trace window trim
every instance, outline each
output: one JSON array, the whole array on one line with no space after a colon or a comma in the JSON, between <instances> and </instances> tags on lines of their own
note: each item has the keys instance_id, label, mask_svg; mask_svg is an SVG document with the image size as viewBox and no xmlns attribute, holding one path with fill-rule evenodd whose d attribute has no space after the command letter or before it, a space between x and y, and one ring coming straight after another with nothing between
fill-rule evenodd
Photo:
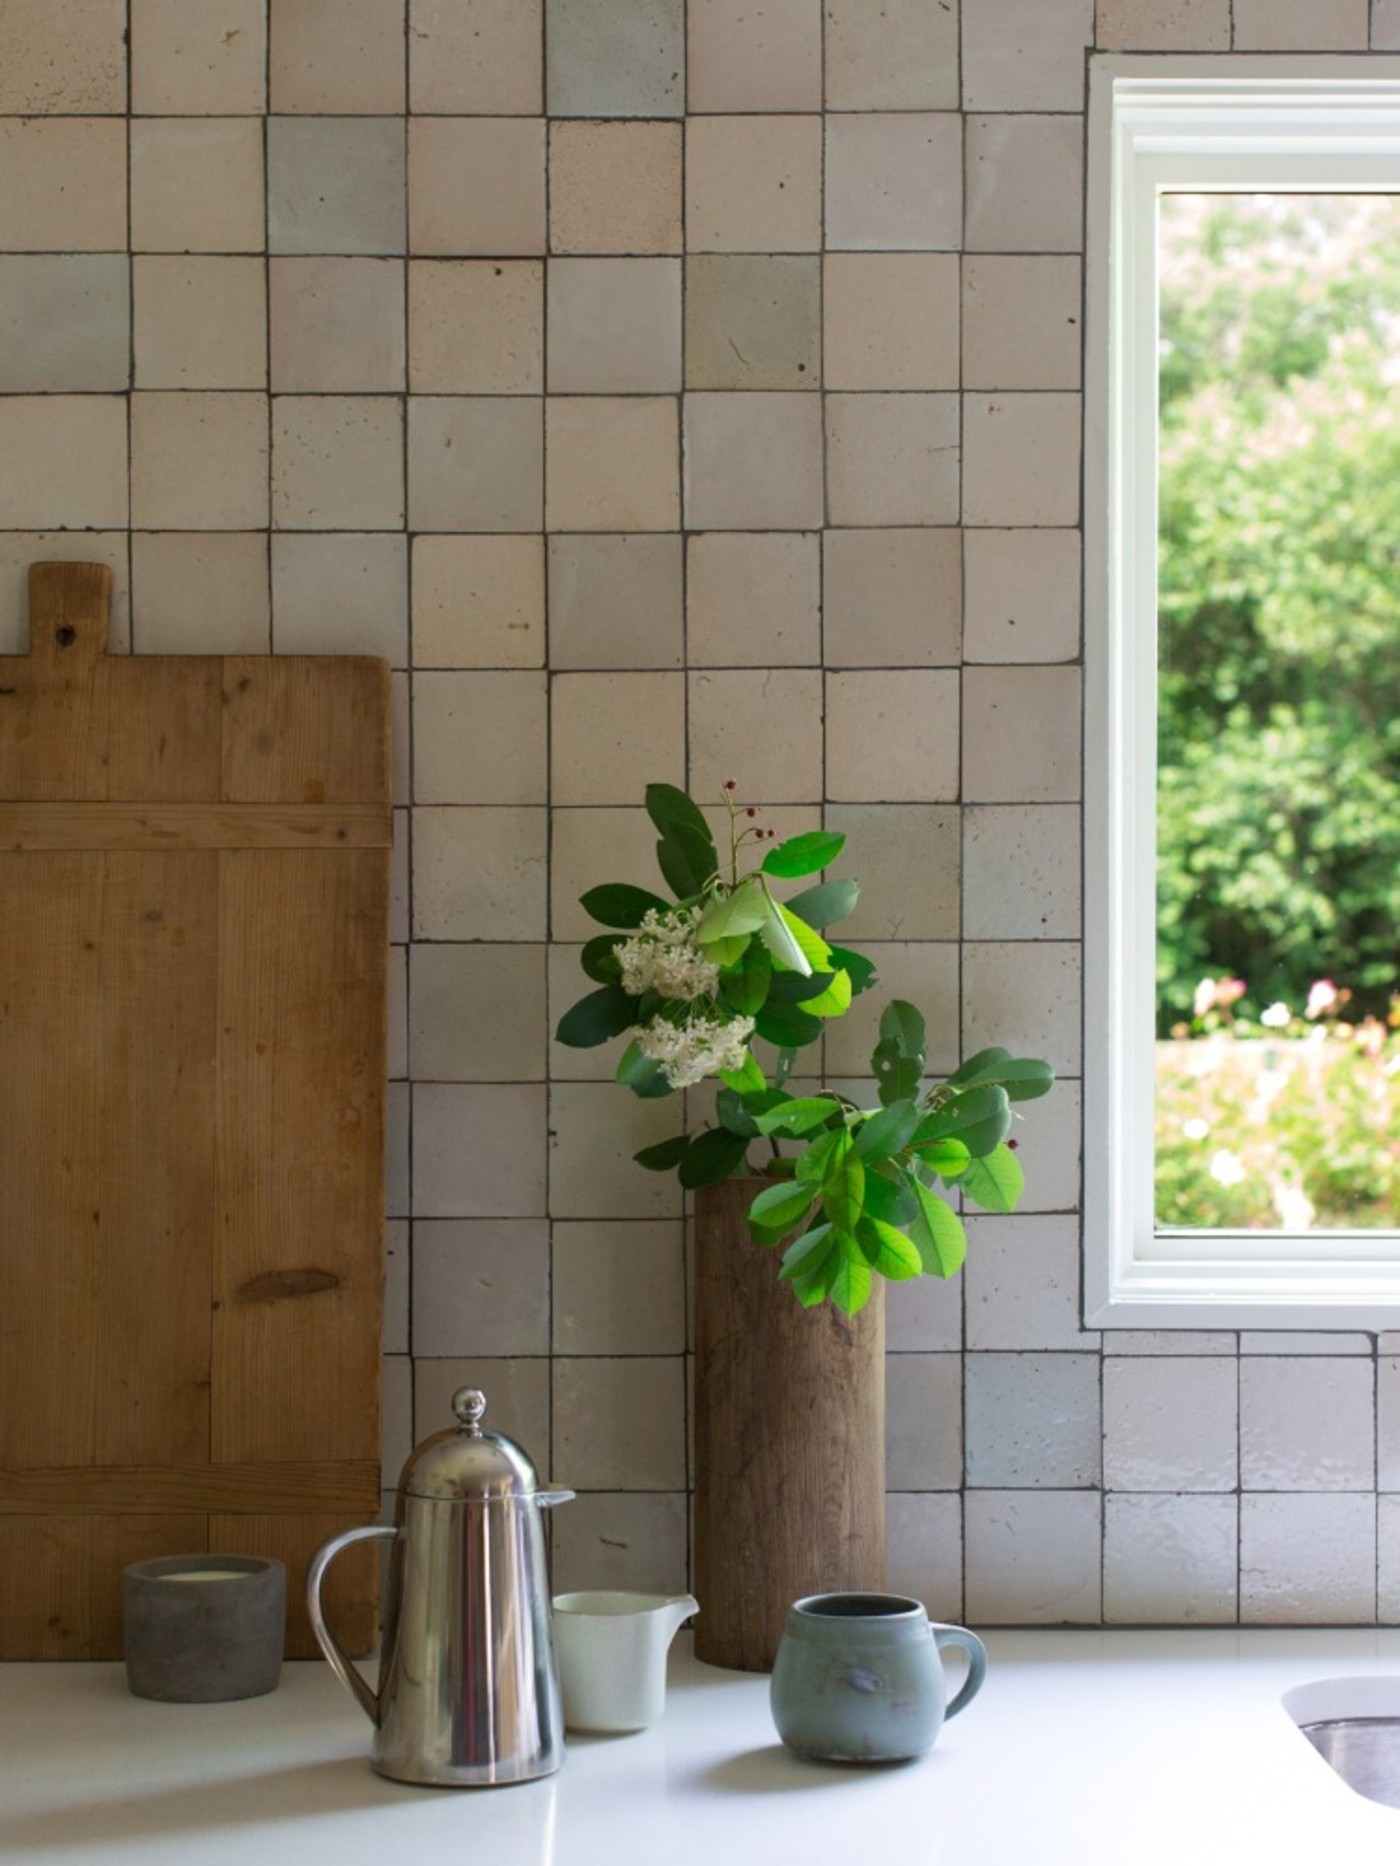
<instances>
[{"instance_id":1,"label":"window trim","mask_svg":"<svg viewBox=\"0 0 1400 1866\"><path fill-rule=\"evenodd\" d=\"M1199 56L1094 54L1090 56L1086 251L1085 576L1085 1324L1105 1328L1377 1329L1400 1326L1400 1232L1329 1232L1326 1256L1308 1234L1157 1230L1153 1214L1153 1050L1155 999L1157 309L1155 203L1163 188L1313 192L1400 191L1400 58L1366 55Z\"/></svg>"}]
</instances>

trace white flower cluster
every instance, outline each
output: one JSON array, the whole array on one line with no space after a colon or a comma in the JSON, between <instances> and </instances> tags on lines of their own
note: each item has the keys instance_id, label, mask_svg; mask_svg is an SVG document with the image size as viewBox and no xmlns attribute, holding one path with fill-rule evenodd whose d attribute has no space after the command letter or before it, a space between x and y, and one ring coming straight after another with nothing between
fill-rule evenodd
<instances>
[{"instance_id":1,"label":"white flower cluster","mask_svg":"<svg viewBox=\"0 0 1400 1866\"><path fill-rule=\"evenodd\" d=\"M719 968L704 956L695 942L694 932L703 912L699 907L666 913L648 909L635 936L620 943L614 950L620 967L622 989L630 996L640 997L649 989L672 1001L690 1002L713 994L718 986Z\"/></svg>"},{"instance_id":2,"label":"white flower cluster","mask_svg":"<svg viewBox=\"0 0 1400 1866\"><path fill-rule=\"evenodd\" d=\"M744 1016L720 1022L700 1013L679 1026L658 1018L636 1030L636 1040L643 1053L658 1063L672 1088L693 1086L708 1075L743 1067L747 1043L754 1030L754 1019Z\"/></svg>"}]
</instances>

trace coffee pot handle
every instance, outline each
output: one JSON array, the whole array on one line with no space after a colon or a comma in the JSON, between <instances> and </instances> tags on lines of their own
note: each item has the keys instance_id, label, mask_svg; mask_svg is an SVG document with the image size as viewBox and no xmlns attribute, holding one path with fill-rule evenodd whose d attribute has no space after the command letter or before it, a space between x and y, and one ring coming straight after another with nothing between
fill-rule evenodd
<instances>
[{"instance_id":1,"label":"coffee pot handle","mask_svg":"<svg viewBox=\"0 0 1400 1866\"><path fill-rule=\"evenodd\" d=\"M340 1552L354 1543L374 1539L393 1540L398 1532L394 1526L372 1525L349 1530L327 1542L315 1555L308 1570L306 1584L306 1601L312 1629L323 1654L341 1681L357 1700L377 1729L380 1721L380 1699L340 1647L324 1618L321 1601L321 1582L330 1563Z\"/></svg>"},{"instance_id":2,"label":"coffee pot handle","mask_svg":"<svg viewBox=\"0 0 1400 1866\"><path fill-rule=\"evenodd\" d=\"M985 1679L987 1662L985 1646L976 1634L963 1627L944 1623L930 1623L930 1631L940 1654L947 1647L959 1648L967 1655L969 1670L960 1689L947 1706L945 1716L950 1719L967 1706L980 1689Z\"/></svg>"}]
</instances>

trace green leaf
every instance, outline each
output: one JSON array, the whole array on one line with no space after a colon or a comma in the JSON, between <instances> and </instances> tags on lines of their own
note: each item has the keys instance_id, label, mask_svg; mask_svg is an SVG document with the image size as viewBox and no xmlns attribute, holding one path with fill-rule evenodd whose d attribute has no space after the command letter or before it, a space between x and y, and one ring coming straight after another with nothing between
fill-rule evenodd
<instances>
[{"instance_id":1,"label":"green leaf","mask_svg":"<svg viewBox=\"0 0 1400 1866\"><path fill-rule=\"evenodd\" d=\"M732 892L717 895L703 913L696 930L696 942L706 948L716 940L755 932L761 928L768 914L769 904L760 884L750 878Z\"/></svg>"},{"instance_id":2,"label":"green leaf","mask_svg":"<svg viewBox=\"0 0 1400 1866\"><path fill-rule=\"evenodd\" d=\"M730 1132L751 1139L757 1137L759 1132L755 1119L742 1098L733 1089L722 1087L716 1097L716 1113L721 1125Z\"/></svg>"},{"instance_id":3,"label":"green leaf","mask_svg":"<svg viewBox=\"0 0 1400 1866\"><path fill-rule=\"evenodd\" d=\"M643 1053L635 1039L624 1051L615 1070L614 1080L628 1087L640 1098L647 1099L661 1098L675 1092L658 1063Z\"/></svg>"},{"instance_id":4,"label":"green leaf","mask_svg":"<svg viewBox=\"0 0 1400 1866\"><path fill-rule=\"evenodd\" d=\"M990 1153L1009 1133L1012 1119L1009 1099L1004 1089L993 1084L959 1092L952 1100L930 1111L915 1132L912 1144L919 1151L927 1141L958 1137L974 1158Z\"/></svg>"},{"instance_id":5,"label":"green leaf","mask_svg":"<svg viewBox=\"0 0 1400 1866\"><path fill-rule=\"evenodd\" d=\"M902 1150L908 1144L919 1124L921 1117L919 1107L912 1099L899 1099L870 1115L854 1129L854 1145L866 1163L887 1159Z\"/></svg>"},{"instance_id":6,"label":"green leaf","mask_svg":"<svg viewBox=\"0 0 1400 1866\"><path fill-rule=\"evenodd\" d=\"M831 963L847 973L851 980L853 996L857 996L878 982L875 963L864 955L837 945L832 945L829 949Z\"/></svg>"},{"instance_id":7,"label":"green leaf","mask_svg":"<svg viewBox=\"0 0 1400 1866\"><path fill-rule=\"evenodd\" d=\"M692 1138L684 1160L680 1164L678 1175L682 1187L694 1189L720 1181L738 1169L744 1161L749 1143L745 1137L734 1134L722 1128L708 1129Z\"/></svg>"},{"instance_id":8,"label":"green leaf","mask_svg":"<svg viewBox=\"0 0 1400 1866\"><path fill-rule=\"evenodd\" d=\"M789 1280L811 1274L831 1250L831 1224L823 1222L800 1235L788 1248L784 1255L779 1273L780 1279Z\"/></svg>"},{"instance_id":9,"label":"green leaf","mask_svg":"<svg viewBox=\"0 0 1400 1866\"><path fill-rule=\"evenodd\" d=\"M870 1216L901 1228L905 1227L918 1209L914 1196L906 1187L907 1172L902 1167L867 1167L865 1182L865 1212Z\"/></svg>"},{"instance_id":10,"label":"green leaf","mask_svg":"<svg viewBox=\"0 0 1400 1866\"><path fill-rule=\"evenodd\" d=\"M902 1230L867 1214L861 1219L856 1231L857 1238L872 1269L892 1281L907 1280L923 1274L923 1263L918 1249Z\"/></svg>"},{"instance_id":11,"label":"green leaf","mask_svg":"<svg viewBox=\"0 0 1400 1866\"><path fill-rule=\"evenodd\" d=\"M769 1112L757 1116L758 1131L765 1135L780 1134L799 1137L822 1125L834 1115L840 1115L842 1105L832 1096L822 1096L791 1099Z\"/></svg>"},{"instance_id":12,"label":"green leaf","mask_svg":"<svg viewBox=\"0 0 1400 1866\"><path fill-rule=\"evenodd\" d=\"M862 1213L864 1200L865 1168L851 1141L848 1130L842 1129L836 1135L837 1144L821 1184L821 1196L825 1212L839 1231L852 1232Z\"/></svg>"},{"instance_id":13,"label":"green leaf","mask_svg":"<svg viewBox=\"0 0 1400 1866\"><path fill-rule=\"evenodd\" d=\"M721 979L721 988L726 1002L740 1015L754 1015L766 1001L773 974L772 962L766 950L746 933L743 938L742 962L731 972L725 972ZM710 948L711 956L715 956L715 948Z\"/></svg>"},{"instance_id":14,"label":"green leaf","mask_svg":"<svg viewBox=\"0 0 1400 1866\"><path fill-rule=\"evenodd\" d=\"M820 871L839 854L845 843L845 835L834 832L817 830L804 833L783 842L767 852L762 864L763 873L782 878L796 878Z\"/></svg>"},{"instance_id":15,"label":"green leaf","mask_svg":"<svg viewBox=\"0 0 1400 1866\"><path fill-rule=\"evenodd\" d=\"M853 879L835 879L814 885L788 900L785 904L790 912L795 914L812 927L823 928L849 915L855 908L859 895L859 884Z\"/></svg>"},{"instance_id":16,"label":"green leaf","mask_svg":"<svg viewBox=\"0 0 1400 1866\"><path fill-rule=\"evenodd\" d=\"M833 970L830 947L820 935L786 904L774 903L787 930L801 951L809 969L814 971Z\"/></svg>"},{"instance_id":17,"label":"green leaf","mask_svg":"<svg viewBox=\"0 0 1400 1866\"><path fill-rule=\"evenodd\" d=\"M746 1052L743 1067L736 1071L719 1071L720 1079L738 1094L746 1096L766 1090L767 1085L763 1070L751 1053Z\"/></svg>"},{"instance_id":18,"label":"green leaf","mask_svg":"<svg viewBox=\"0 0 1400 1866\"><path fill-rule=\"evenodd\" d=\"M853 993L849 975L843 971L838 970L829 976L829 983L819 995L803 1000L804 1007L810 1014L820 1017L832 1017L842 1015L849 1007Z\"/></svg>"},{"instance_id":19,"label":"green leaf","mask_svg":"<svg viewBox=\"0 0 1400 1866\"><path fill-rule=\"evenodd\" d=\"M835 1306L847 1314L857 1314L869 1300L873 1287L873 1273L862 1257L858 1260L845 1256L830 1283L828 1296Z\"/></svg>"},{"instance_id":20,"label":"green leaf","mask_svg":"<svg viewBox=\"0 0 1400 1866\"><path fill-rule=\"evenodd\" d=\"M775 1004L770 1001L755 1016L755 1028L759 1036L783 1049L797 1048L810 1043L823 1033L822 1021L798 1006Z\"/></svg>"},{"instance_id":21,"label":"green leaf","mask_svg":"<svg viewBox=\"0 0 1400 1866\"><path fill-rule=\"evenodd\" d=\"M768 997L772 1003L808 1003L821 997L828 991L835 974L828 971L806 975L788 971L780 971L773 974Z\"/></svg>"},{"instance_id":22,"label":"green leaf","mask_svg":"<svg viewBox=\"0 0 1400 1866\"><path fill-rule=\"evenodd\" d=\"M1024 1174L1015 1153L1001 1143L984 1157L972 1160L960 1180L960 1186L964 1193L985 1210L997 1213L1008 1213L1015 1210L1024 1187Z\"/></svg>"},{"instance_id":23,"label":"green leaf","mask_svg":"<svg viewBox=\"0 0 1400 1866\"><path fill-rule=\"evenodd\" d=\"M1054 1069L1048 1062L1031 1058L1014 1058L1004 1048L994 1047L982 1051L965 1061L946 1081L944 1086L968 1088L990 1085L1003 1086L1012 1101L1036 1099L1048 1093L1054 1082Z\"/></svg>"},{"instance_id":24,"label":"green leaf","mask_svg":"<svg viewBox=\"0 0 1400 1866\"><path fill-rule=\"evenodd\" d=\"M819 1134L798 1156L795 1169L797 1179L805 1183L817 1184L824 1179L833 1156L839 1146L849 1139L845 1128Z\"/></svg>"},{"instance_id":25,"label":"green leaf","mask_svg":"<svg viewBox=\"0 0 1400 1866\"><path fill-rule=\"evenodd\" d=\"M880 1020L880 1039L872 1054L872 1069L877 1081L880 1102L886 1106L915 1095L922 1080L925 1062L925 1026L921 1014L906 1001L894 1000L886 1008Z\"/></svg>"},{"instance_id":26,"label":"green leaf","mask_svg":"<svg viewBox=\"0 0 1400 1866\"><path fill-rule=\"evenodd\" d=\"M643 1149L632 1156L634 1162L651 1171L668 1171L680 1164L689 1146L689 1136L681 1134Z\"/></svg>"},{"instance_id":27,"label":"green leaf","mask_svg":"<svg viewBox=\"0 0 1400 1866\"><path fill-rule=\"evenodd\" d=\"M556 1040L570 1047L594 1047L632 1027L636 1011L636 1002L617 984L609 984L581 999L561 1018L556 1031Z\"/></svg>"},{"instance_id":28,"label":"green leaf","mask_svg":"<svg viewBox=\"0 0 1400 1866\"><path fill-rule=\"evenodd\" d=\"M751 934L744 933L721 937L708 943L704 949L705 957L712 963L722 968L736 966L751 945Z\"/></svg>"},{"instance_id":29,"label":"green leaf","mask_svg":"<svg viewBox=\"0 0 1400 1866\"><path fill-rule=\"evenodd\" d=\"M813 968L776 902L767 899L765 916L759 930L759 936L779 967L806 976L810 975Z\"/></svg>"},{"instance_id":30,"label":"green leaf","mask_svg":"<svg viewBox=\"0 0 1400 1866\"><path fill-rule=\"evenodd\" d=\"M788 1182L779 1182L762 1190L750 1205L748 1215L749 1224L770 1231L788 1232L797 1226L811 1208L813 1197L812 1187Z\"/></svg>"},{"instance_id":31,"label":"green leaf","mask_svg":"<svg viewBox=\"0 0 1400 1866\"><path fill-rule=\"evenodd\" d=\"M595 936L585 943L580 954L580 962L585 975L601 984L616 982L620 975L620 968L614 952L624 935L612 933Z\"/></svg>"},{"instance_id":32,"label":"green leaf","mask_svg":"<svg viewBox=\"0 0 1400 1866\"><path fill-rule=\"evenodd\" d=\"M919 1213L909 1227L909 1233L919 1252L925 1273L943 1278L951 1277L959 1270L966 1256L966 1239L962 1224L956 1213L911 1174L909 1180L919 1206Z\"/></svg>"},{"instance_id":33,"label":"green leaf","mask_svg":"<svg viewBox=\"0 0 1400 1866\"><path fill-rule=\"evenodd\" d=\"M580 897L580 903L591 918L606 926L631 930L638 928L647 910L669 912L673 904L643 889L628 884L612 883L593 888Z\"/></svg>"},{"instance_id":34,"label":"green leaf","mask_svg":"<svg viewBox=\"0 0 1400 1866\"><path fill-rule=\"evenodd\" d=\"M924 1166L947 1181L957 1180L966 1169L971 1159L971 1154L963 1142L953 1137L921 1144L917 1149L918 1157Z\"/></svg>"},{"instance_id":35,"label":"green leaf","mask_svg":"<svg viewBox=\"0 0 1400 1866\"><path fill-rule=\"evenodd\" d=\"M709 844L710 854L709 873L713 873L718 864L708 823L702 811L684 791L673 785L656 782L645 787L644 802L647 813L658 832L664 836L678 829Z\"/></svg>"}]
</instances>

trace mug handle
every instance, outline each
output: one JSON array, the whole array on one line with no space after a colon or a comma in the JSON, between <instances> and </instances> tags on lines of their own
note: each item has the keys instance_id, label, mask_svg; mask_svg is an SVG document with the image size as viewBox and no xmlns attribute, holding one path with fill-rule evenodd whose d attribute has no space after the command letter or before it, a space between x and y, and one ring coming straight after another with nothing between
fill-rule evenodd
<instances>
[{"instance_id":1,"label":"mug handle","mask_svg":"<svg viewBox=\"0 0 1400 1866\"><path fill-rule=\"evenodd\" d=\"M949 1647L961 1648L968 1660L968 1673L960 1689L946 1707L945 1718L951 1718L968 1705L980 1689L985 1679L987 1662L985 1646L978 1636L967 1629L950 1624L930 1622L929 1629L939 1653Z\"/></svg>"}]
</instances>

